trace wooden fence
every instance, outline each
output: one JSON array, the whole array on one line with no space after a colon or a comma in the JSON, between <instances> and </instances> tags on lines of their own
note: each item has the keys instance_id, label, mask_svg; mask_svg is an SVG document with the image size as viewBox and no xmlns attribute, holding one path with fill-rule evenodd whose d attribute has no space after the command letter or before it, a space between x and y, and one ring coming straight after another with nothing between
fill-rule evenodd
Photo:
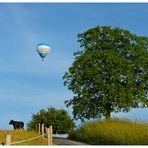
<instances>
[{"instance_id":1,"label":"wooden fence","mask_svg":"<svg viewBox=\"0 0 148 148\"><path fill-rule=\"evenodd\" d=\"M40 136L41 134L43 138L47 137L48 139L48 145L52 145L52 126L48 127L50 128L45 127L45 125L43 124L41 125L40 123L36 125L36 132L38 132Z\"/></svg>"},{"instance_id":2,"label":"wooden fence","mask_svg":"<svg viewBox=\"0 0 148 148\"><path fill-rule=\"evenodd\" d=\"M38 132L39 136L38 136L31 138L19 141L13 142L11 140L11 135L6 135L5 141L5 145L14 145L20 143L26 142L29 141L42 137L43 138L47 138L48 140L48 145L52 145L52 126L51 126L48 128L44 126L44 124L41 125L40 122L37 126L36 124L36 132Z\"/></svg>"}]
</instances>

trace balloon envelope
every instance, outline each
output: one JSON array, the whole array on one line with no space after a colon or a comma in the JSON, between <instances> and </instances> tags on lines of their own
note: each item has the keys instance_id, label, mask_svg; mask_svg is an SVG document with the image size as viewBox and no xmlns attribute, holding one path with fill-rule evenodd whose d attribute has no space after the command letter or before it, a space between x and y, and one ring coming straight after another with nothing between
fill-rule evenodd
<instances>
[{"instance_id":1,"label":"balloon envelope","mask_svg":"<svg viewBox=\"0 0 148 148\"><path fill-rule=\"evenodd\" d=\"M47 43L41 43L37 45L36 49L38 53L42 59L42 60L47 56L51 49Z\"/></svg>"}]
</instances>

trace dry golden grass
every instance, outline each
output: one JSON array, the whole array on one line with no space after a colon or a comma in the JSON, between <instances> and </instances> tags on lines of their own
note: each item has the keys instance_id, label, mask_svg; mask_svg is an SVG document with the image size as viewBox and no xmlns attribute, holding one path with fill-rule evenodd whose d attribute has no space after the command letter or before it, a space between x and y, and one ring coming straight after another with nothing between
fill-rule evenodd
<instances>
[{"instance_id":1,"label":"dry golden grass","mask_svg":"<svg viewBox=\"0 0 148 148\"><path fill-rule=\"evenodd\" d=\"M130 121L124 120L112 119L114 120L103 121L99 121L89 122L85 124L81 127L74 131L69 134L69 138L77 140L82 141L89 144L102 145L148 145L148 123L138 123Z\"/></svg>"},{"instance_id":2,"label":"dry golden grass","mask_svg":"<svg viewBox=\"0 0 148 148\"><path fill-rule=\"evenodd\" d=\"M9 135L10 133L12 142L16 142L17 141L29 139L34 137L39 136L37 135L39 134L34 131L29 131L23 130L25 131L15 130L0 130L0 144L3 143L5 143L5 138L8 133ZM19 144L15 144L18 145L47 145L47 143L48 143L46 138L43 138L42 137L26 142L21 143Z\"/></svg>"}]
</instances>

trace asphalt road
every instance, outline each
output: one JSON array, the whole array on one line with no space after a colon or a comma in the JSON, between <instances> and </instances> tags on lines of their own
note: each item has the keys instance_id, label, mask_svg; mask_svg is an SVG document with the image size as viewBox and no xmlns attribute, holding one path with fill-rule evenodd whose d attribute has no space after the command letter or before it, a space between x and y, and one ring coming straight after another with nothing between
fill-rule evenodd
<instances>
[{"instance_id":1,"label":"asphalt road","mask_svg":"<svg viewBox=\"0 0 148 148\"><path fill-rule=\"evenodd\" d=\"M80 142L72 140L67 139L67 138L53 137L53 143L55 143L57 145L87 145L87 144Z\"/></svg>"}]
</instances>

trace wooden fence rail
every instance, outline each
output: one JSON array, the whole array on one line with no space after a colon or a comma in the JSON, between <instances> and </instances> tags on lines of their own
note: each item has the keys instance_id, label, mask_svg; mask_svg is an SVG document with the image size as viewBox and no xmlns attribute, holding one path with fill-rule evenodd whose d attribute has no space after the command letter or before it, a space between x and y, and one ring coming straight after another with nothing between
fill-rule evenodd
<instances>
[{"instance_id":1,"label":"wooden fence rail","mask_svg":"<svg viewBox=\"0 0 148 148\"><path fill-rule=\"evenodd\" d=\"M45 138L46 136L48 140L48 145L52 145L52 126L51 126L48 128L44 126L44 124L41 125L39 122L39 124L35 126L36 133L37 131L39 134L40 135L29 139L22 140L20 141L12 142L11 139L12 138L10 134L8 135L6 135L5 141L5 145L12 145L25 142L28 141L32 141L30 140L36 139L41 137Z\"/></svg>"}]
</instances>

